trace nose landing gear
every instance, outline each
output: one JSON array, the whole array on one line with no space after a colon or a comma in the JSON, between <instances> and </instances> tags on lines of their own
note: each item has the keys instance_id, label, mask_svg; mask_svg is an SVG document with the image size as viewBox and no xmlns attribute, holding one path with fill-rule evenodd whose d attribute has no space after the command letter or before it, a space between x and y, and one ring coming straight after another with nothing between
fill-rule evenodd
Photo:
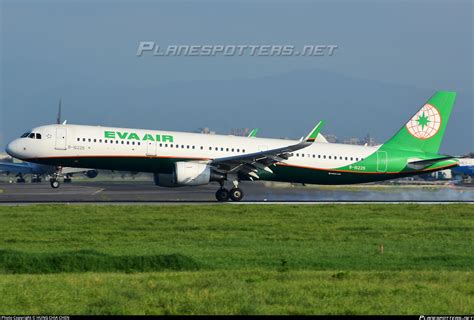
<instances>
[{"instance_id":1,"label":"nose landing gear","mask_svg":"<svg viewBox=\"0 0 474 320\"><path fill-rule=\"evenodd\" d=\"M59 180L52 178L50 180L50 184L52 188L56 189L60 187L60 183Z\"/></svg>"},{"instance_id":2,"label":"nose landing gear","mask_svg":"<svg viewBox=\"0 0 474 320\"><path fill-rule=\"evenodd\" d=\"M60 177L62 170L61 166L60 168L59 166L54 173L53 173L51 178L50 179L50 184L53 189L56 189L60 187L59 177Z\"/></svg>"}]
</instances>

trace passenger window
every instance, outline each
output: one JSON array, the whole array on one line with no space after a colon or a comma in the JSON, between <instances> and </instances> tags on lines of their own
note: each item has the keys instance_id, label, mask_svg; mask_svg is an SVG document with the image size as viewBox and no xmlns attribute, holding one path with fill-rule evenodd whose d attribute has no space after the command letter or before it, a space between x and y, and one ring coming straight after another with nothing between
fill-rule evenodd
<instances>
[{"instance_id":1,"label":"passenger window","mask_svg":"<svg viewBox=\"0 0 474 320\"><path fill-rule=\"evenodd\" d=\"M296 156L299 157L299 153L296 153Z\"/></svg>"},{"instance_id":2,"label":"passenger window","mask_svg":"<svg viewBox=\"0 0 474 320\"><path fill-rule=\"evenodd\" d=\"M141 145L141 143L139 142L136 143L139 145Z\"/></svg>"},{"instance_id":3,"label":"passenger window","mask_svg":"<svg viewBox=\"0 0 474 320\"><path fill-rule=\"evenodd\" d=\"M230 151L229 150L229 148L226 148L226 152Z\"/></svg>"},{"instance_id":4,"label":"passenger window","mask_svg":"<svg viewBox=\"0 0 474 320\"><path fill-rule=\"evenodd\" d=\"M119 142L120 141L116 140L116 144L119 144Z\"/></svg>"},{"instance_id":5,"label":"passenger window","mask_svg":"<svg viewBox=\"0 0 474 320\"><path fill-rule=\"evenodd\" d=\"M191 146L187 145L187 149L190 149L190 147Z\"/></svg>"},{"instance_id":6,"label":"passenger window","mask_svg":"<svg viewBox=\"0 0 474 320\"><path fill-rule=\"evenodd\" d=\"M323 158L326 159L326 155L323 155Z\"/></svg>"},{"instance_id":7,"label":"passenger window","mask_svg":"<svg viewBox=\"0 0 474 320\"><path fill-rule=\"evenodd\" d=\"M245 149L242 149L242 152L245 153Z\"/></svg>"},{"instance_id":8,"label":"passenger window","mask_svg":"<svg viewBox=\"0 0 474 320\"><path fill-rule=\"evenodd\" d=\"M78 143L80 140L80 138L77 138Z\"/></svg>"},{"instance_id":9,"label":"passenger window","mask_svg":"<svg viewBox=\"0 0 474 320\"><path fill-rule=\"evenodd\" d=\"M126 144L129 145L130 143L130 141L127 141Z\"/></svg>"},{"instance_id":10,"label":"passenger window","mask_svg":"<svg viewBox=\"0 0 474 320\"><path fill-rule=\"evenodd\" d=\"M331 155L330 157L329 155L329 159L332 159Z\"/></svg>"},{"instance_id":11,"label":"passenger window","mask_svg":"<svg viewBox=\"0 0 474 320\"><path fill-rule=\"evenodd\" d=\"M99 139L99 143L102 143L102 139Z\"/></svg>"},{"instance_id":12,"label":"passenger window","mask_svg":"<svg viewBox=\"0 0 474 320\"><path fill-rule=\"evenodd\" d=\"M90 139L89 137L88 142L91 142L91 138Z\"/></svg>"},{"instance_id":13,"label":"passenger window","mask_svg":"<svg viewBox=\"0 0 474 320\"><path fill-rule=\"evenodd\" d=\"M108 140L104 140L104 143L108 143Z\"/></svg>"},{"instance_id":14,"label":"passenger window","mask_svg":"<svg viewBox=\"0 0 474 320\"><path fill-rule=\"evenodd\" d=\"M304 157L306 155L302 154L301 156Z\"/></svg>"},{"instance_id":15,"label":"passenger window","mask_svg":"<svg viewBox=\"0 0 474 320\"><path fill-rule=\"evenodd\" d=\"M94 143L98 142L96 141L98 140L94 139Z\"/></svg>"},{"instance_id":16,"label":"passenger window","mask_svg":"<svg viewBox=\"0 0 474 320\"><path fill-rule=\"evenodd\" d=\"M221 147L221 151L224 151L224 149L225 148Z\"/></svg>"},{"instance_id":17,"label":"passenger window","mask_svg":"<svg viewBox=\"0 0 474 320\"><path fill-rule=\"evenodd\" d=\"M345 160L348 160L348 157L345 157Z\"/></svg>"},{"instance_id":18,"label":"passenger window","mask_svg":"<svg viewBox=\"0 0 474 320\"><path fill-rule=\"evenodd\" d=\"M181 146L183 150L185 147L183 144L182 146Z\"/></svg>"},{"instance_id":19,"label":"passenger window","mask_svg":"<svg viewBox=\"0 0 474 320\"><path fill-rule=\"evenodd\" d=\"M240 149L237 149L237 152L240 152Z\"/></svg>"},{"instance_id":20,"label":"passenger window","mask_svg":"<svg viewBox=\"0 0 474 320\"><path fill-rule=\"evenodd\" d=\"M350 160L353 161L353 158L351 156Z\"/></svg>"}]
</instances>

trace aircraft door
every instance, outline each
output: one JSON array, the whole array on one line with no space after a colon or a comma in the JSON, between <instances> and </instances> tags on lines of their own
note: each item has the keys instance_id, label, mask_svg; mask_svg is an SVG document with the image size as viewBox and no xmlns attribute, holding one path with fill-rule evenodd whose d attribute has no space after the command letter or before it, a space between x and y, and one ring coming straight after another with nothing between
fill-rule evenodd
<instances>
[{"instance_id":1,"label":"aircraft door","mask_svg":"<svg viewBox=\"0 0 474 320\"><path fill-rule=\"evenodd\" d=\"M149 156L156 156L157 152L157 145L155 141L153 141L147 140L146 155Z\"/></svg>"},{"instance_id":2,"label":"aircraft door","mask_svg":"<svg viewBox=\"0 0 474 320\"><path fill-rule=\"evenodd\" d=\"M64 127L58 127L56 128L56 132L55 149L58 150L66 150L67 133L67 129Z\"/></svg>"},{"instance_id":3,"label":"aircraft door","mask_svg":"<svg viewBox=\"0 0 474 320\"><path fill-rule=\"evenodd\" d=\"M377 171L380 172L386 172L387 170L387 161L388 163L387 156L387 152L385 151L377 151Z\"/></svg>"}]
</instances>

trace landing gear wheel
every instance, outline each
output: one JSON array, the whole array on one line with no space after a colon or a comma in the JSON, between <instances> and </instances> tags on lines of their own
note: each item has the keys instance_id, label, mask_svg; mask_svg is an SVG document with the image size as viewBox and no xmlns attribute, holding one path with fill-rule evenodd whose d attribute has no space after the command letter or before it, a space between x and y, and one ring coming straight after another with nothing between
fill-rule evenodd
<instances>
[{"instance_id":1,"label":"landing gear wheel","mask_svg":"<svg viewBox=\"0 0 474 320\"><path fill-rule=\"evenodd\" d=\"M51 180L50 181L51 187L55 189L58 188L59 188L60 184L58 180L53 179Z\"/></svg>"},{"instance_id":2,"label":"landing gear wheel","mask_svg":"<svg viewBox=\"0 0 474 320\"><path fill-rule=\"evenodd\" d=\"M229 191L227 189L223 188L222 188L218 190L217 191L215 195L217 200L220 202L228 201L229 199Z\"/></svg>"},{"instance_id":3,"label":"landing gear wheel","mask_svg":"<svg viewBox=\"0 0 474 320\"><path fill-rule=\"evenodd\" d=\"M230 191L230 198L234 201L240 201L243 197L244 195L242 189L238 188L232 188Z\"/></svg>"}]
</instances>

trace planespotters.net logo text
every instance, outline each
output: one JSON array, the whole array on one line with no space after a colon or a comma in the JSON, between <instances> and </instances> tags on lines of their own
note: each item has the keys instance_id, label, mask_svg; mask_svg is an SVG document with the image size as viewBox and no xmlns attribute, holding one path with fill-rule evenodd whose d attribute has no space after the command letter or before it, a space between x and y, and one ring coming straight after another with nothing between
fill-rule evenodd
<instances>
[{"instance_id":1,"label":"planespotters.net logo text","mask_svg":"<svg viewBox=\"0 0 474 320\"><path fill-rule=\"evenodd\" d=\"M333 56L340 46L332 44L304 45L300 47L292 45L270 45L264 44L240 45L234 45L230 44L226 45L221 44L211 45L174 45L160 46L157 42L151 41L139 41L136 55L140 57L145 56L172 57L207 57L216 56L233 57L237 56L276 57L295 56L310 57Z\"/></svg>"}]
</instances>

